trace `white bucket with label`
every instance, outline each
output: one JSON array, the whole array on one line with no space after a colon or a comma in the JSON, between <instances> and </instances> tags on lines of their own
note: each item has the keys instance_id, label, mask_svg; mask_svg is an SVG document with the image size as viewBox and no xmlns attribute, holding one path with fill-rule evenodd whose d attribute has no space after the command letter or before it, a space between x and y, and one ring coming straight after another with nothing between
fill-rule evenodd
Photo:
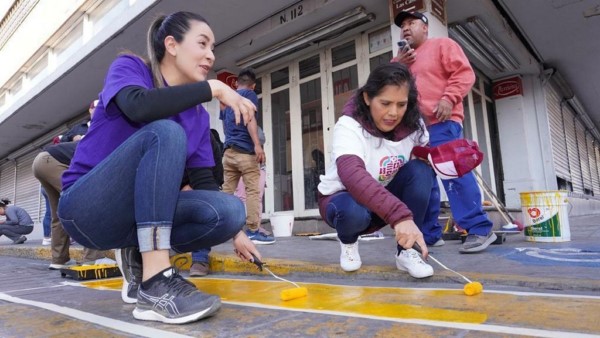
<instances>
[{"instance_id":1,"label":"white bucket with label","mask_svg":"<svg viewBox=\"0 0 600 338\"><path fill-rule=\"evenodd\" d=\"M538 242L559 242L570 241L570 228L568 214L568 198L567 191L534 191L532 192L521 192L520 196L525 229L524 233L527 241Z\"/></svg>"},{"instance_id":2,"label":"white bucket with label","mask_svg":"<svg viewBox=\"0 0 600 338\"><path fill-rule=\"evenodd\" d=\"M294 215L283 214L279 215L270 215L270 221L274 237L288 237L292 236L292 233L294 221Z\"/></svg>"}]
</instances>

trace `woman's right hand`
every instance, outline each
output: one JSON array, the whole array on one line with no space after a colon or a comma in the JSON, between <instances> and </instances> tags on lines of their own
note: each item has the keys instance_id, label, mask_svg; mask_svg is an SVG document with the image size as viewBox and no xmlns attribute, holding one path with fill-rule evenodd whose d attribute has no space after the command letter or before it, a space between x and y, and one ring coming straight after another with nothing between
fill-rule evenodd
<instances>
[{"instance_id":1,"label":"woman's right hand","mask_svg":"<svg viewBox=\"0 0 600 338\"><path fill-rule=\"evenodd\" d=\"M223 105L231 107L234 112L236 124L239 124L242 120L245 126L250 121L255 117L256 106L249 100L240 95L234 90L220 80L210 79L208 82L214 97L218 99Z\"/></svg>"},{"instance_id":2,"label":"woman's right hand","mask_svg":"<svg viewBox=\"0 0 600 338\"><path fill-rule=\"evenodd\" d=\"M395 232L395 238L398 244L405 249L409 249L413 248L414 244L416 243L420 246L422 255L425 260L427 259L428 251L426 244L424 240L423 235L413 220L406 220L400 222L396 224L394 228Z\"/></svg>"},{"instance_id":3,"label":"woman's right hand","mask_svg":"<svg viewBox=\"0 0 600 338\"><path fill-rule=\"evenodd\" d=\"M240 259L244 261L248 261L253 262L253 255L261 261L262 257L256 248L254 244L247 236L244 231L241 231L233 237L234 251Z\"/></svg>"}]
</instances>

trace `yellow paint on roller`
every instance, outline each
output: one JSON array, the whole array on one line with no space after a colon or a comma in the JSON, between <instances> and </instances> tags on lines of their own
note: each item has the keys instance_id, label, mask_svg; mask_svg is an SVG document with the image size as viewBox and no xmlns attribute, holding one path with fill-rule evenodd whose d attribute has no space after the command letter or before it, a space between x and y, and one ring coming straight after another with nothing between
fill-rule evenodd
<instances>
[{"instance_id":1,"label":"yellow paint on roller","mask_svg":"<svg viewBox=\"0 0 600 338\"><path fill-rule=\"evenodd\" d=\"M299 288L294 288L288 289L281 291L280 296L281 300L286 301L295 299L305 297L308 295L308 291L306 287L297 287Z\"/></svg>"},{"instance_id":2,"label":"yellow paint on roller","mask_svg":"<svg viewBox=\"0 0 600 338\"><path fill-rule=\"evenodd\" d=\"M482 283L478 282L470 282L464 285L464 293L468 296L478 295L478 294L482 293L483 289Z\"/></svg>"}]
</instances>

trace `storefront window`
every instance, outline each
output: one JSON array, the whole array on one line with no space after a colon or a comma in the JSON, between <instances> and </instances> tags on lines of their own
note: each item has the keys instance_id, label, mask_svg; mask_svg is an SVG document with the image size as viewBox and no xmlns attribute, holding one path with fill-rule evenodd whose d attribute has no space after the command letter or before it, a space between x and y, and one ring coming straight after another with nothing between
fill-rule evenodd
<instances>
[{"instance_id":1,"label":"storefront window","mask_svg":"<svg viewBox=\"0 0 600 338\"><path fill-rule=\"evenodd\" d=\"M356 57L356 50L354 41L350 41L339 46L332 48L332 66L334 67L342 64L346 62L354 60Z\"/></svg>"},{"instance_id":2,"label":"storefront window","mask_svg":"<svg viewBox=\"0 0 600 338\"><path fill-rule=\"evenodd\" d=\"M376 67L379 65L389 63L392 58L392 52L390 51L385 53L384 53L370 58L369 63L370 61L370 71L371 71Z\"/></svg>"},{"instance_id":3,"label":"storefront window","mask_svg":"<svg viewBox=\"0 0 600 338\"><path fill-rule=\"evenodd\" d=\"M324 164L322 120L321 85L319 78L300 84L301 103L303 161L304 173L305 209L310 209L317 208L317 186L319 182L319 175L324 174Z\"/></svg>"},{"instance_id":4,"label":"storefront window","mask_svg":"<svg viewBox=\"0 0 600 338\"><path fill-rule=\"evenodd\" d=\"M316 74L320 72L320 63L319 54L304 60L299 61L299 67L300 79L303 79L311 75L312 75Z\"/></svg>"},{"instance_id":5,"label":"storefront window","mask_svg":"<svg viewBox=\"0 0 600 338\"><path fill-rule=\"evenodd\" d=\"M358 79L357 66L354 65L349 67L332 73L334 96L335 122L337 121L342 114L342 110L345 104L352 96L354 90L358 88Z\"/></svg>"},{"instance_id":6,"label":"storefront window","mask_svg":"<svg viewBox=\"0 0 600 338\"><path fill-rule=\"evenodd\" d=\"M273 133L272 138L273 142L272 146L274 155L272 160L273 166L274 211L282 211L293 210L293 200L292 161L291 144L289 90L285 89L271 95L272 113L272 129Z\"/></svg>"}]
</instances>

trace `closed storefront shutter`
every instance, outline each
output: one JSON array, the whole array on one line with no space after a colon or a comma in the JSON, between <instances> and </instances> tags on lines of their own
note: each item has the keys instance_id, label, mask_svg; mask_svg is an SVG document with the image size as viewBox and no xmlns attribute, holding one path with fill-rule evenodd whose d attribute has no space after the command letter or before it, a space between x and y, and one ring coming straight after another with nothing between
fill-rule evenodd
<instances>
[{"instance_id":1,"label":"closed storefront shutter","mask_svg":"<svg viewBox=\"0 0 600 338\"><path fill-rule=\"evenodd\" d=\"M35 223L41 223L45 211L42 206L43 202L43 198L40 192L40 183L33 175L32 168L32 164L35 157L40 151L34 151L22 156L17 159L17 175L16 180L17 190L14 204L26 210L30 215Z\"/></svg>"},{"instance_id":2,"label":"closed storefront shutter","mask_svg":"<svg viewBox=\"0 0 600 338\"><path fill-rule=\"evenodd\" d=\"M592 137L587 137L587 146L589 157L590 168L591 182L592 190L595 196L600 196L600 175L598 165L599 158L597 153L598 147L597 149L597 144Z\"/></svg>"},{"instance_id":3,"label":"closed storefront shutter","mask_svg":"<svg viewBox=\"0 0 600 338\"><path fill-rule=\"evenodd\" d=\"M561 109L561 100L554 86L547 86L546 99L547 108L549 113L549 121L550 125L553 160L557 176L571 182L571 176L570 176L565 135Z\"/></svg>"},{"instance_id":4,"label":"closed storefront shutter","mask_svg":"<svg viewBox=\"0 0 600 338\"><path fill-rule=\"evenodd\" d=\"M0 198L7 198L12 201L16 200L15 199L15 163L11 161L7 161L0 166Z\"/></svg>"},{"instance_id":5,"label":"closed storefront shutter","mask_svg":"<svg viewBox=\"0 0 600 338\"><path fill-rule=\"evenodd\" d=\"M565 131L565 135L567 143L567 150L569 163L569 167L571 175L571 180L573 187L573 191L579 193L584 193L583 188L581 164L579 157L576 128L575 123L575 115L568 105L563 105L563 118Z\"/></svg>"},{"instance_id":6,"label":"closed storefront shutter","mask_svg":"<svg viewBox=\"0 0 600 338\"><path fill-rule=\"evenodd\" d=\"M587 137L585 127L582 122L578 119L576 119L575 122L577 143L582 177L582 181L584 189L588 189L591 191L592 187L591 186L590 165L589 160L587 149L587 143L586 139Z\"/></svg>"}]
</instances>

